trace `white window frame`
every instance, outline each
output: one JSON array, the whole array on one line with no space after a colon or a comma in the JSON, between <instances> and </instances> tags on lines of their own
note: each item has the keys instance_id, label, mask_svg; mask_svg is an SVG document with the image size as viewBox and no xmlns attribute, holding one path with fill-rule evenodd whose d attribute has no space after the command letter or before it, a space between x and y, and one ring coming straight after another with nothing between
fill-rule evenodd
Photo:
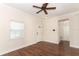
<instances>
[{"instance_id":1,"label":"white window frame","mask_svg":"<svg viewBox=\"0 0 79 59\"><path fill-rule=\"evenodd\" d=\"M18 21L10 21L10 40L11 39L23 39L24 37L24 22ZM11 22L17 23L18 25L18 23L23 25L23 29L19 30L21 29L12 29L11 24L12 26ZM13 32L14 30L14 34L15 33L13 38L12 37L13 33L12 35L11 32ZM17 34L18 33L20 33L18 37ZM17 31L18 31L19 32L17 32Z\"/></svg>"}]
</instances>

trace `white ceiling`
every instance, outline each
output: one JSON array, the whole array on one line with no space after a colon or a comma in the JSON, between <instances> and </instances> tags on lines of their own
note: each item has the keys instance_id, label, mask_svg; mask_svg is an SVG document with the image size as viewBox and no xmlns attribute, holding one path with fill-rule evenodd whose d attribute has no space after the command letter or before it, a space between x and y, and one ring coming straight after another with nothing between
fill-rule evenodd
<instances>
[{"instance_id":1,"label":"white ceiling","mask_svg":"<svg viewBox=\"0 0 79 59\"><path fill-rule=\"evenodd\" d=\"M67 13L76 12L74 11L79 11L79 3L49 3L49 5L47 6L54 7L52 6L56 7L56 10L48 10L48 15L45 15L44 12L42 12L38 14L35 13L41 9L34 8L31 6L35 5L38 6L42 6L43 3L9 3L6 5L8 5L15 8L19 9L27 13L37 16L42 17L47 17L45 16L52 17L60 15Z\"/></svg>"}]
</instances>

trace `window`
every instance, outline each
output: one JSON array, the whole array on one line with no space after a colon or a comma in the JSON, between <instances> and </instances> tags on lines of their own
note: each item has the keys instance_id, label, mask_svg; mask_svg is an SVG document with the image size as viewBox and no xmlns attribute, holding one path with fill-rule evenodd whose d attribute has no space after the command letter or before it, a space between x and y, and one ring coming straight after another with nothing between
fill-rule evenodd
<instances>
[{"instance_id":1,"label":"window","mask_svg":"<svg viewBox=\"0 0 79 59\"><path fill-rule=\"evenodd\" d=\"M24 36L24 23L20 22L12 21L10 23L10 39L17 39L25 37Z\"/></svg>"}]
</instances>

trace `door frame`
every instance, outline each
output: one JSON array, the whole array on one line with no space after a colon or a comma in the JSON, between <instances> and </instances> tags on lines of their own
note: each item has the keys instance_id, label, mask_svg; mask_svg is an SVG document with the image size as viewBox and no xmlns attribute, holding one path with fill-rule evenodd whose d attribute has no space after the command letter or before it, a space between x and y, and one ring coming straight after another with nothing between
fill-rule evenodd
<instances>
[{"instance_id":1,"label":"door frame","mask_svg":"<svg viewBox=\"0 0 79 59\"><path fill-rule=\"evenodd\" d=\"M60 26L60 24L59 26L60 22L64 21L62 22L67 21L69 21L69 19L67 18L63 19L58 20L58 33L59 43L61 41L60 34L60 28L59 30Z\"/></svg>"}]
</instances>

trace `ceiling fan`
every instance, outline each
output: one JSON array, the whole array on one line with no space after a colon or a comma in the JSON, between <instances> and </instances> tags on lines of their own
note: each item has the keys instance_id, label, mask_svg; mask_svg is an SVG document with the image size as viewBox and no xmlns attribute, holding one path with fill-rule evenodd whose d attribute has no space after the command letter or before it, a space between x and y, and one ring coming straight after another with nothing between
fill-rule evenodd
<instances>
[{"instance_id":1,"label":"ceiling fan","mask_svg":"<svg viewBox=\"0 0 79 59\"><path fill-rule=\"evenodd\" d=\"M44 11L45 14L48 14L47 10L53 10L57 8L55 7L47 7L48 3L44 3L42 6L42 7L37 6L33 5L33 7L40 9L37 13L36 11L37 14L41 12L42 11Z\"/></svg>"}]
</instances>

